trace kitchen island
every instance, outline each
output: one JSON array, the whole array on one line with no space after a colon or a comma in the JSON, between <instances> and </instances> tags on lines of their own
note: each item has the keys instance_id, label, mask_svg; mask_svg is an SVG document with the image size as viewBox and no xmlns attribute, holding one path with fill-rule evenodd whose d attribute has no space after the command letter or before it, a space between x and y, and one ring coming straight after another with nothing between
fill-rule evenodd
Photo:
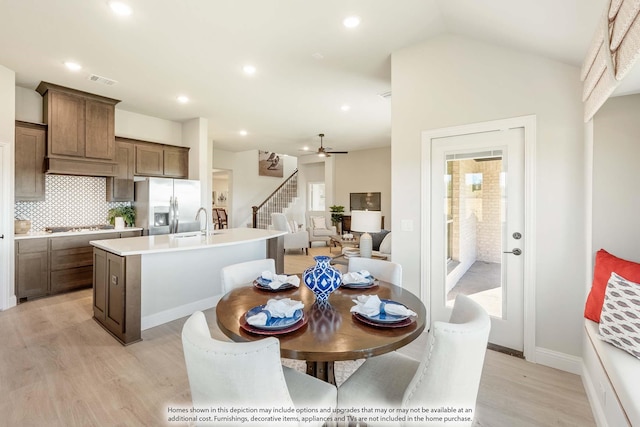
<instances>
[{"instance_id":1,"label":"kitchen island","mask_svg":"<svg viewBox=\"0 0 640 427\"><path fill-rule=\"evenodd\" d=\"M222 296L221 269L226 265L258 259L271 258L276 259L276 267L279 272L283 271L284 258L283 231L246 228L231 229L217 230L206 236L201 233L185 233L136 237L114 240L96 240L89 242L94 246L93 299L94 318L121 343L128 344L141 340L141 331L189 315L198 310L204 310L214 307Z\"/></svg>"}]
</instances>

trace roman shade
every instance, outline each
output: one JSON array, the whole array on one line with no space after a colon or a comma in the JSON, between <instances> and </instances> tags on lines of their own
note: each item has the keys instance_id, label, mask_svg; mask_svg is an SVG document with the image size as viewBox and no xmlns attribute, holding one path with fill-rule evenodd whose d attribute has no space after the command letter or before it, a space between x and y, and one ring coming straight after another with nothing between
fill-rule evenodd
<instances>
[{"instance_id":1,"label":"roman shade","mask_svg":"<svg viewBox=\"0 0 640 427\"><path fill-rule=\"evenodd\" d=\"M597 30L586 56L581 72L581 78L583 82L584 122L589 121L614 91L621 81L633 67L640 54L640 2L636 0L610 0L609 4L602 16Z\"/></svg>"}]
</instances>

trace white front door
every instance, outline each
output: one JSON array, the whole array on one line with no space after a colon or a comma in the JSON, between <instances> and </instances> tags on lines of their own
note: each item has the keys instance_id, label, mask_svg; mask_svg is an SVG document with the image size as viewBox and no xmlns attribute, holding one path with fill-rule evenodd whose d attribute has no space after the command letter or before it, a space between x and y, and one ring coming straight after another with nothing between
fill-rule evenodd
<instances>
[{"instance_id":1,"label":"white front door","mask_svg":"<svg viewBox=\"0 0 640 427\"><path fill-rule=\"evenodd\" d=\"M524 351L523 313L524 243L527 238L524 231L524 127L490 131L431 139L431 217L430 303L432 314L431 320L448 320L456 295L467 295L481 304L491 314L492 326L489 342L518 351Z\"/></svg>"}]
</instances>

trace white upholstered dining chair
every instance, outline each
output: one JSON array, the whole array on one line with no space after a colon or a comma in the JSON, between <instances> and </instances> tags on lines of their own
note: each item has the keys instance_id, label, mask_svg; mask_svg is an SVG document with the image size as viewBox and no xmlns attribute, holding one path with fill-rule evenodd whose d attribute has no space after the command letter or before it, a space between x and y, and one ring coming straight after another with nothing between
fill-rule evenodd
<instances>
[{"instance_id":1,"label":"white upholstered dining chair","mask_svg":"<svg viewBox=\"0 0 640 427\"><path fill-rule=\"evenodd\" d=\"M458 295L449 322L435 321L428 335L427 346L423 351L422 360L416 360L396 352L370 358L345 381L338 389L338 404L340 408L348 409L353 407L414 408L439 408L443 406L452 406L456 408L475 408L478 391L491 324L488 313L477 303L463 295ZM472 426L472 421L466 423L456 423L455 426ZM377 425L368 421L367 425Z\"/></svg>"},{"instance_id":2,"label":"white upholstered dining chair","mask_svg":"<svg viewBox=\"0 0 640 427\"><path fill-rule=\"evenodd\" d=\"M250 284L266 270L276 274L275 260L269 258L243 262L226 266L221 269L221 277L223 292L225 294L238 287Z\"/></svg>"},{"instance_id":3,"label":"white upholstered dining chair","mask_svg":"<svg viewBox=\"0 0 640 427\"><path fill-rule=\"evenodd\" d=\"M182 342L193 405L198 408L225 407L255 407L318 408L335 408L337 392L335 386L281 365L279 339L271 337L256 341L240 343L219 341L212 338L204 314L198 310L185 323L182 330ZM266 425L299 425L297 421L289 424L280 422ZM319 421L308 425L322 426L324 421Z\"/></svg>"},{"instance_id":4,"label":"white upholstered dining chair","mask_svg":"<svg viewBox=\"0 0 640 427\"><path fill-rule=\"evenodd\" d=\"M355 272L363 270L367 270L374 278L391 283L397 286L402 286L402 267L400 264L388 261L378 259L357 257L350 257L348 264L348 272Z\"/></svg>"}]
</instances>

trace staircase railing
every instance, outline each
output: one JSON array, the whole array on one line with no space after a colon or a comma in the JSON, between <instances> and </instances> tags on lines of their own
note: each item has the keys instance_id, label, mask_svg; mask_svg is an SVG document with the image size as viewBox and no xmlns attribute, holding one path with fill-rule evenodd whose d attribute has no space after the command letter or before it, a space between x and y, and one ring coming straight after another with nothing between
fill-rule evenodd
<instances>
[{"instance_id":1,"label":"staircase railing","mask_svg":"<svg viewBox=\"0 0 640 427\"><path fill-rule=\"evenodd\" d=\"M289 206L298 193L297 185L298 173L297 169L284 181L260 204L252 207L252 224L253 228L258 228L267 229L271 221L271 213L277 212L281 212Z\"/></svg>"}]
</instances>

